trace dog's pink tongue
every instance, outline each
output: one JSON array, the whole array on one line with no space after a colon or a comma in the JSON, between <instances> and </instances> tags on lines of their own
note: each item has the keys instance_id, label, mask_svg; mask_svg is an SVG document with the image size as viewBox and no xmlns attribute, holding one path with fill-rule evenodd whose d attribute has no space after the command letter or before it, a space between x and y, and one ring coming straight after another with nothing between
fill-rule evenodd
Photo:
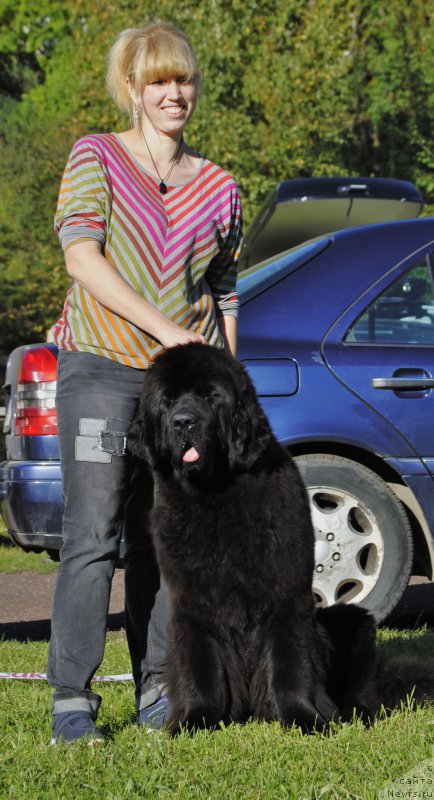
<instances>
[{"instance_id":1,"label":"dog's pink tongue","mask_svg":"<svg viewBox=\"0 0 434 800\"><path fill-rule=\"evenodd\" d=\"M200 456L196 449L192 447L184 453L183 457L183 461L185 462L192 463L196 461L200 458Z\"/></svg>"}]
</instances>

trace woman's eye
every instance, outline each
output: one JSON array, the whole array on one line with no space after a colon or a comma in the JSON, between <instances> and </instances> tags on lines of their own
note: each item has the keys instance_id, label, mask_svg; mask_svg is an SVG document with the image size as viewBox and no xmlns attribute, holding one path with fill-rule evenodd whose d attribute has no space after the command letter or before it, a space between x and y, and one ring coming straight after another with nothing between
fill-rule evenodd
<instances>
[{"instance_id":1,"label":"woman's eye","mask_svg":"<svg viewBox=\"0 0 434 800\"><path fill-rule=\"evenodd\" d=\"M157 86L165 85L172 82L170 81L172 80L162 79L157 79L155 80L150 82L151 85L159 85ZM179 84L186 84L191 82L188 78L187 76L179 76L174 80Z\"/></svg>"}]
</instances>

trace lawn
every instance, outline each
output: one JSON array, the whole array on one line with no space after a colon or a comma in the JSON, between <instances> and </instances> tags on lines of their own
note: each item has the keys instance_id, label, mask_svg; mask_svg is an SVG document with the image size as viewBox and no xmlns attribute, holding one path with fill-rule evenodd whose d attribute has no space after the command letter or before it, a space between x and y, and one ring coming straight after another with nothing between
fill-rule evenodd
<instances>
[{"instance_id":1,"label":"lawn","mask_svg":"<svg viewBox=\"0 0 434 800\"><path fill-rule=\"evenodd\" d=\"M165 733L147 734L137 728L134 720L133 687L131 682L95 684L103 699L99 722L108 739L101 745L93 748L81 743L71 746L50 746L49 714L51 690L44 681L0 680L0 800L139 800L214 800L286 800L349 798L353 800L377 798L434 797L434 708L403 709L365 729L359 721L336 728L328 735L303 736L297 729L282 730L278 724L232 725L214 732L200 732L193 736L182 734L173 740ZM3 640L0 644L0 672L45 672L48 642L41 641L16 642ZM434 655L434 629L422 628L411 632L383 630L379 632L379 647L390 652L418 653L422 658ZM108 633L105 659L99 671L100 675L123 674L131 672L124 632ZM27 556L3 546L0 550L1 567L28 568ZM36 557L36 569L45 568L43 555Z\"/></svg>"},{"instance_id":2,"label":"lawn","mask_svg":"<svg viewBox=\"0 0 434 800\"><path fill-rule=\"evenodd\" d=\"M57 569L57 564L51 560L46 552L40 553L24 552L21 548L13 546L0 527L0 573L10 573L29 570L34 572L43 573L50 572Z\"/></svg>"},{"instance_id":3,"label":"lawn","mask_svg":"<svg viewBox=\"0 0 434 800\"><path fill-rule=\"evenodd\" d=\"M81 743L72 747L50 747L49 709L50 691L45 682L3 681L0 698L0 798L22 800L49 798L64 800L156 798L183 800L285 798L376 798L379 790L422 765L423 777L433 779L431 798L434 794L434 709L402 710L366 729L358 722L338 728L330 735L303 736L296 730L284 731L276 724L233 725L214 733L200 732L194 736L182 735L172 741L165 733L147 734L137 729L133 717L132 683L97 684L103 699L100 723L108 738L102 746L91 748ZM3 642L0 646L2 671L45 671L47 642ZM434 652L434 632L423 629L412 633L383 632L381 646L390 649L400 647L422 653ZM105 659L98 674L127 674L130 668L125 638L122 632L108 634Z\"/></svg>"},{"instance_id":4,"label":"lawn","mask_svg":"<svg viewBox=\"0 0 434 800\"><path fill-rule=\"evenodd\" d=\"M25 552L21 548L14 545L8 535L2 518L0 516L0 573L10 573L28 570L40 573L51 572L57 568L57 564L51 560L45 551L41 553Z\"/></svg>"}]
</instances>

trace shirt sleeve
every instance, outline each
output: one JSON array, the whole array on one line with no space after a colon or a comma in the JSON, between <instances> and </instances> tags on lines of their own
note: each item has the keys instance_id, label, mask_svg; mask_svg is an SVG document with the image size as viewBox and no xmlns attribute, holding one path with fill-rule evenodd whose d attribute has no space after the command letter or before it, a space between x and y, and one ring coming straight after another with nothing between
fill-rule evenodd
<instances>
[{"instance_id":1,"label":"shirt sleeve","mask_svg":"<svg viewBox=\"0 0 434 800\"><path fill-rule=\"evenodd\" d=\"M236 289L238 260L242 239L242 209L238 190L235 184L232 184L229 190L227 201L222 210L222 220L221 225L217 227L218 252L211 261L207 273L207 279L213 295L216 306L216 316L230 315L238 317L239 300Z\"/></svg>"},{"instance_id":2,"label":"shirt sleeve","mask_svg":"<svg viewBox=\"0 0 434 800\"><path fill-rule=\"evenodd\" d=\"M102 146L98 142L96 137L86 137L77 141L73 148L63 175L55 217L54 226L64 250L73 244L81 241L96 240L104 248L106 237L106 229L111 207L111 184Z\"/></svg>"}]
</instances>

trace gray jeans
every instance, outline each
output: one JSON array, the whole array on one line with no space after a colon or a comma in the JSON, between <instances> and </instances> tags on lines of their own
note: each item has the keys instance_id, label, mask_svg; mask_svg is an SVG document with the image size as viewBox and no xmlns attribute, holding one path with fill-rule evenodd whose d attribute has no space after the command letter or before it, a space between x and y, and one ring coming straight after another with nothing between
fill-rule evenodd
<instances>
[{"instance_id":1,"label":"gray jeans","mask_svg":"<svg viewBox=\"0 0 434 800\"><path fill-rule=\"evenodd\" d=\"M64 501L63 542L53 602L51 638L48 663L48 678L54 690L53 713L76 710L90 711L96 716L101 698L91 690L91 680L103 658L111 583L118 556L121 537L125 539L125 623L136 688L136 708L140 709L150 704L164 692L164 680L168 607L167 592L160 580L149 535L146 516L152 503L152 477L145 467L124 452L124 437L135 414L146 373L93 354L60 351L58 363L57 406Z\"/></svg>"}]
</instances>

